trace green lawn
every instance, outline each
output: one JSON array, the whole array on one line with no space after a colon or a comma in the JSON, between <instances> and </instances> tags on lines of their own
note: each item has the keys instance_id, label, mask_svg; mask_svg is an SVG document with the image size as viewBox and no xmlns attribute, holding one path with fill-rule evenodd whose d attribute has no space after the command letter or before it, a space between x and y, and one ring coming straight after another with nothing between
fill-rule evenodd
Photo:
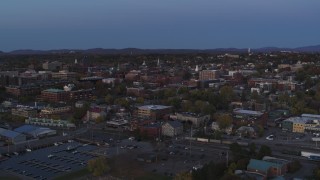
<instances>
[{"instance_id":1,"label":"green lawn","mask_svg":"<svg viewBox=\"0 0 320 180\"><path fill-rule=\"evenodd\" d=\"M87 168L85 168L74 172L72 172L68 174L66 174L56 178L53 179L57 180L70 180L77 179L86 175L89 175L90 173Z\"/></svg>"}]
</instances>

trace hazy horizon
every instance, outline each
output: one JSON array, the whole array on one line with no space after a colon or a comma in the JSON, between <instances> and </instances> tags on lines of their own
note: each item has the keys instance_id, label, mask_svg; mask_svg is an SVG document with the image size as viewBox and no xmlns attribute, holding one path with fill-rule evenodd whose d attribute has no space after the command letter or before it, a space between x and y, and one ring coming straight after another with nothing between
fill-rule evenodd
<instances>
[{"instance_id":1,"label":"hazy horizon","mask_svg":"<svg viewBox=\"0 0 320 180\"><path fill-rule=\"evenodd\" d=\"M272 0L267 1L253 0L224 0L199 0L172 1L140 0L133 1L127 0L95 0L91 1L83 0L65 1L61 0L51 1L31 0L26 3L20 0L4 0L0 7L0 50L5 52L22 49L48 50L57 49L76 49L109 48L119 49L128 48L155 49L204 49L227 48L258 48L269 47L292 48L316 45L320 44L320 26L318 22L320 1L316 0L303 1L299 0L284 0L280 1Z\"/></svg>"}]
</instances>

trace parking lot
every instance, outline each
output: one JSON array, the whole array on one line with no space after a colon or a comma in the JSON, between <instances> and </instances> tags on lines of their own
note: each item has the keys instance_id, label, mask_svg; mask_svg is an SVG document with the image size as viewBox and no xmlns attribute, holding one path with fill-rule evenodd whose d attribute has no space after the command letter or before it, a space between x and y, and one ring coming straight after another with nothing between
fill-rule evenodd
<instances>
[{"instance_id":1,"label":"parking lot","mask_svg":"<svg viewBox=\"0 0 320 180\"><path fill-rule=\"evenodd\" d=\"M12 157L5 161L0 164L0 169L5 172L22 178L23 179L51 179L66 173L80 169L86 166L88 161L96 156L92 152L98 147L90 145L78 143L73 141L74 142L63 143L65 144L60 143L50 147L20 154Z\"/></svg>"}]
</instances>

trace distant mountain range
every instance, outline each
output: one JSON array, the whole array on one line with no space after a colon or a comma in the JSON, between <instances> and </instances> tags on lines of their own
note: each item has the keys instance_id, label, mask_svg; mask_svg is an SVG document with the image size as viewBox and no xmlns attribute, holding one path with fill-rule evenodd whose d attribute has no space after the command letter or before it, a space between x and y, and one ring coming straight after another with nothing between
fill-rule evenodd
<instances>
[{"instance_id":1,"label":"distant mountain range","mask_svg":"<svg viewBox=\"0 0 320 180\"><path fill-rule=\"evenodd\" d=\"M4 52L0 51L0 54L11 54L15 55L24 54L50 54L73 53L96 54L184 54L207 53L243 53L248 51L248 49L242 48L227 48L205 49L143 49L135 48L115 49L111 49L95 48L93 49L80 50L76 49L70 49L48 50L32 50L28 49L22 50L17 50L9 52ZM313 46L309 46L294 48L288 48L268 47L253 49L251 49L251 52L278 52L283 51L302 52L313 53L320 52L320 45Z\"/></svg>"}]
</instances>

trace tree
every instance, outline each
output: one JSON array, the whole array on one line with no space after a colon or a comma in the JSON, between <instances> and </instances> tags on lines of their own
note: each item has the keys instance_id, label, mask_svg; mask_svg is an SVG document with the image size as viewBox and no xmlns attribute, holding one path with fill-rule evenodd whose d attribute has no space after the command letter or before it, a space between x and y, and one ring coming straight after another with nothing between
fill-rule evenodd
<instances>
[{"instance_id":1,"label":"tree","mask_svg":"<svg viewBox=\"0 0 320 180\"><path fill-rule=\"evenodd\" d=\"M182 102L182 109L183 111L187 112L189 112L187 111L192 112L192 110L194 107L192 102L188 100L186 100Z\"/></svg>"},{"instance_id":2,"label":"tree","mask_svg":"<svg viewBox=\"0 0 320 180\"><path fill-rule=\"evenodd\" d=\"M175 89L165 89L164 92L164 97L167 98L172 97L176 95L176 93Z\"/></svg>"},{"instance_id":3,"label":"tree","mask_svg":"<svg viewBox=\"0 0 320 180\"><path fill-rule=\"evenodd\" d=\"M227 174L223 176L220 180L242 180L242 178L236 175L232 174Z\"/></svg>"},{"instance_id":4,"label":"tree","mask_svg":"<svg viewBox=\"0 0 320 180\"><path fill-rule=\"evenodd\" d=\"M297 171L301 168L301 164L299 160L294 160L293 162L288 165L288 171L289 173L293 173Z\"/></svg>"},{"instance_id":5,"label":"tree","mask_svg":"<svg viewBox=\"0 0 320 180\"><path fill-rule=\"evenodd\" d=\"M232 154L233 159L236 160L241 159L243 155L242 152L243 154L243 150L241 146L237 143L233 143L231 144L230 144L229 148Z\"/></svg>"},{"instance_id":6,"label":"tree","mask_svg":"<svg viewBox=\"0 0 320 180\"><path fill-rule=\"evenodd\" d=\"M143 97L140 97L136 98L136 103L141 104L145 103L144 102L144 98Z\"/></svg>"},{"instance_id":7,"label":"tree","mask_svg":"<svg viewBox=\"0 0 320 180\"><path fill-rule=\"evenodd\" d=\"M196 109L196 113L204 113L202 112L206 107L207 105L208 107L208 103L200 100L197 100L194 105Z\"/></svg>"},{"instance_id":8,"label":"tree","mask_svg":"<svg viewBox=\"0 0 320 180\"><path fill-rule=\"evenodd\" d=\"M230 86L223 86L220 90L220 94L222 98L228 102L232 100L235 96L235 94L232 87Z\"/></svg>"},{"instance_id":9,"label":"tree","mask_svg":"<svg viewBox=\"0 0 320 180\"><path fill-rule=\"evenodd\" d=\"M237 166L235 162L232 162L229 166L227 172L227 174L231 175L235 173L234 172L237 168Z\"/></svg>"},{"instance_id":10,"label":"tree","mask_svg":"<svg viewBox=\"0 0 320 180\"><path fill-rule=\"evenodd\" d=\"M98 116L100 117L97 117L95 121L96 123L100 123L104 121L104 117L102 116Z\"/></svg>"},{"instance_id":11,"label":"tree","mask_svg":"<svg viewBox=\"0 0 320 180\"><path fill-rule=\"evenodd\" d=\"M232 117L228 114L221 114L216 117L217 118L217 122L219 126L219 127L221 130L225 130L227 128L231 126L232 122Z\"/></svg>"},{"instance_id":12,"label":"tree","mask_svg":"<svg viewBox=\"0 0 320 180\"><path fill-rule=\"evenodd\" d=\"M174 110L179 110L181 106L181 100L178 98L175 97L173 98L168 99L168 104L171 106L173 106Z\"/></svg>"},{"instance_id":13,"label":"tree","mask_svg":"<svg viewBox=\"0 0 320 180\"><path fill-rule=\"evenodd\" d=\"M114 89L114 93L117 95L125 95L126 93L126 88L125 84L121 84L117 85Z\"/></svg>"},{"instance_id":14,"label":"tree","mask_svg":"<svg viewBox=\"0 0 320 180\"><path fill-rule=\"evenodd\" d=\"M130 104L129 101L124 98L119 98L115 100L114 103L121 106L128 108Z\"/></svg>"},{"instance_id":15,"label":"tree","mask_svg":"<svg viewBox=\"0 0 320 180\"><path fill-rule=\"evenodd\" d=\"M81 108L76 108L75 107L73 116L74 122L76 122L76 124L85 116L89 108L89 106L85 106Z\"/></svg>"},{"instance_id":16,"label":"tree","mask_svg":"<svg viewBox=\"0 0 320 180\"><path fill-rule=\"evenodd\" d=\"M188 172L183 172L176 174L176 176L174 178L174 180L192 180L192 174Z\"/></svg>"},{"instance_id":17,"label":"tree","mask_svg":"<svg viewBox=\"0 0 320 180\"><path fill-rule=\"evenodd\" d=\"M305 107L305 102L303 101L298 101L300 102L296 103L295 104L291 109L291 113L295 115L299 115L302 114Z\"/></svg>"},{"instance_id":18,"label":"tree","mask_svg":"<svg viewBox=\"0 0 320 180\"><path fill-rule=\"evenodd\" d=\"M98 158L89 160L88 163L88 170L95 176L100 176L107 172L110 168L107 163L107 161L105 157L100 157Z\"/></svg>"},{"instance_id":19,"label":"tree","mask_svg":"<svg viewBox=\"0 0 320 180\"><path fill-rule=\"evenodd\" d=\"M211 162L203 166L204 167L200 169L192 172L192 179L196 180L211 179L220 179L224 174L224 173L227 169L225 165L225 163L215 163L211 161Z\"/></svg>"},{"instance_id":20,"label":"tree","mask_svg":"<svg viewBox=\"0 0 320 180\"><path fill-rule=\"evenodd\" d=\"M237 162L237 169L242 170L246 170L247 168L248 163L249 165L249 159L247 158L242 158L244 159L239 159Z\"/></svg>"},{"instance_id":21,"label":"tree","mask_svg":"<svg viewBox=\"0 0 320 180\"><path fill-rule=\"evenodd\" d=\"M256 153L256 147L255 143L250 143L249 146L249 152L251 155L255 155Z\"/></svg>"},{"instance_id":22,"label":"tree","mask_svg":"<svg viewBox=\"0 0 320 180\"><path fill-rule=\"evenodd\" d=\"M320 179L320 168L319 167L313 170L313 174L315 179Z\"/></svg>"},{"instance_id":23,"label":"tree","mask_svg":"<svg viewBox=\"0 0 320 180\"><path fill-rule=\"evenodd\" d=\"M258 125L258 136L261 137L264 135L264 127L263 129L262 125Z\"/></svg>"},{"instance_id":24,"label":"tree","mask_svg":"<svg viewBox=\"0 0 320 180\"><path fill-rule=\"evenodd\" d=\"M105 95L105 102L110 105L111 104L113 104L113 95L112 97L109 93L106 97Z\"/></svg>"},{"instance_id":25,"label":"tree","mask_svg":"<svg viewBox=\"0 0 320 180\"><path fill-rule=\"evenodd\" d=\"M269 146L263 145L262 145L259 150L257 157L259 159L261 159L265 156L271 156L272 154L272 152Z\"/></svg>"}]
</instances>

